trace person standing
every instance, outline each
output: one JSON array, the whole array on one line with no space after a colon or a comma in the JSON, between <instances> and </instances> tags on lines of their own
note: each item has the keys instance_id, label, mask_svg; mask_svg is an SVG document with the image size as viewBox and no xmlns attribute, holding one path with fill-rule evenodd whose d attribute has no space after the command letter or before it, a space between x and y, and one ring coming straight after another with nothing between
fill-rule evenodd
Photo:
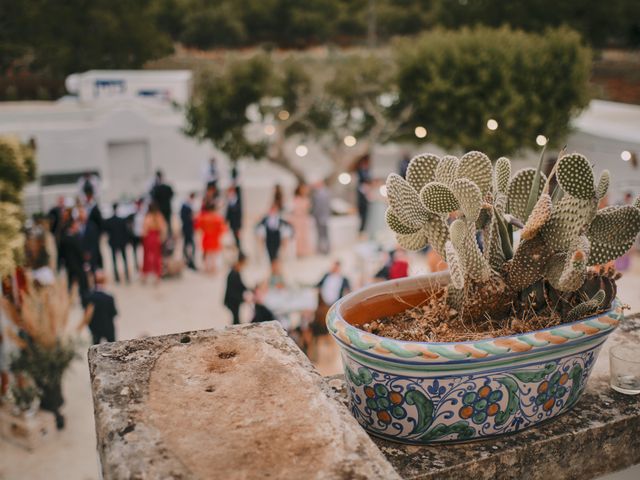
<instances>
[{"instance_id":1,"label":"person standing","mask_svg":"<svg viewBox=\"0 0 640 480\"><path fill-rule=\"evenodd\" d=\"M204 205L203 209L197 217L195 223L195 229L202 231L202 236L201 240L202 244L204 270L209 273L215 273L217 266L218 254L222 248L221 238L226 230L226 226L223 217L218 214L214 203L209 203Z\"/></svg>"},{"instance_id":2,"label":"person standing","mask_svg":"<svg viewBox=\"0 0 640 480\"><path fill-rule=\"evenodd\" d=\"M332 266L329 272L325 274L317 285L318 291L318 306L316 312L315 320L312 326L313 333L317 336L328 333L326 326L326 316L330 307L338 300L350 291L350 285L348 279L342 274L340 261L335 261Z\"/></svg>"},{"instance_id":3,"label":"person standing","mask_svg":"<svg viewBox=\"0 0 640 480\"><path fill-rule=\"evenodd\" d=\"M129 231L126 219L118 216L118 203L113 203L112 207L113 211L112 216L105 221L105 230L108 236L108 240L112 255L113 267L115 280L118 284L120 280L119 270L117 264L118 253L123 260L125 277L128 283L130 279L127 258L126 247L129 241Z\"/></svg>"},{"instance_id":4,"label":"person standing","mask_svg":"<svg viewBox=\"0 0 640 480\"><path fill-rule=\"evenodd\" d=\"M195 261L194 262L195 254L194 227L193 205L195 197L195 193L192 192L189 196L187 200L184 201L181 207L180 214L182 228L183 242L183 256L186 264L191 270L196 270Z\"/></svg>"},{"instance_id":5,"label":"person standing","mask_svg":"<svg viewBox=\"0 0 640 480\"><path fill-rule=\"evenodd\" d=\"M163 216L155 203L151 203L146 214L144 219L142 237L143 235L143 265L142 272L144 281L149 274L155 275L158 284L162 273L162 246L167 234L167 224Z\"/></svg>"},{"instance_id":6,"label":"person standing","mask_svg":"<svg viewBox=\"0 0 640 480\"><path fill-rule=\"evenodd\" d=\"M311 213L316 223L317 233L317 249L320 254L328 254L330 250L330 244L328 228L328 224L331 213L331 209L330 204L331 200L330 193L324 181L321 180L315 184L312 196L312 204Z\"/></svg>"},{"instance_id":7,"label":"person standing","mask_svg":"<svg viewBox=\"0 0 640 480\"><path fill-rule=\"evenodd\" d=\"M68 289L71 290L74 284L78 284L79 294L82 301L88 291L88 282L84 266L85 264L81 227L81 221L78 219L72 219L66 227L63 227L63 232L61 240L61 248L65 262L65 268L67 275Z\"/></svg>"},{"instance_id":8,"label":"person standing","mask_svg":"<svg viewBox=\"0 0 640 480\"><path fill-rule=\"evenodd\" d=\"M108 342L115 342L115 327L114 320L118 313L113 296L104 290L106 278L102 271L97 271L95 275L95 287L87 295L85 299L85 311L83 321L78 328L79 331L88 326L92 336L93 345L99 344L103 338Z\"/></svg>"},{"instance_id":9,"label":"person standing","mask_svg":"<svg viewBox=\"0 0 640 480\"><path fill-rule=\"evenodd\" d=\"M242 203L240 187L236 185L232 185L227 191L227 201L226 220L228 223L229 227L233 234L238 251L242 252L240 236L242 225L243 212L242 209Z\"/></svg>"},{"instance_id":10,"label":"person standing","mask_svg":"<svg viewBox=\"0 0 640 480\"><path fill-rule=\"evenodd\" d=\"M164 173L159 169L156 173L154 184L151 190L151 199L157 206L164 218L167 228L167 234L170 238L172 234L171 216L172 218L172 199L174 195L172 187L164 182Z\"/></svg>"},{"instance_id":11,"label":"person standing","mask_svg":"<svg viewBox=\"0 0 640 480\"><path fill-rule=\"evenodd\" d=\"M286 240L291 236L291 225L282 218L278 204L274 201L266 216L262 219L257 228L259 236L263 238L266 247L270 262L278 259L281 247Z\"/></svg>"},{"instance_id":12,"label":"person standing","mask_svg":"<svg viewBox=\"0 0 640 480\"><path fill-rule=\"evenodd\" d=\"M57 260L56 263L56 269L59 273L63 265L63 259L61 246L62 232L65 220L65 200L64 196L59 196L57 200L57 204L48 211L49 225L49 230L55 240Z\"/></svg>"},{"instance_id":13,"label":"person standing","mask_svg":"<svg viewBox=\"0 0 640 480\"><path fill-rule=\"evenodd\" d=\"M216 157L211 157L209 161L204 170L204 182L207 189L212 188L217 191L218 188L219 174Z\"/></svg>"},{"instance_id":14,"label":"person standing","mask_svg":"<svg viewBox=\"0 0 640 480\"><path fill-rule=\"evenodd\" d=\"M89 187L85 192L86 200L84 208L85 215L84 219L85 223L84 232L86 251L90 258L89 261L92 273L99 269L103 269L103 259L100 247L101 236L103 232L104 224L103 218L101 212L94 195L93 191Z\"/></svg>"},{"instance_id":15,"label":"person standing","mask_svg":"<svg viewBox=\"0 0 640 480\"><path fill-rule=\"evenodd\" d=\"M244 296L248 289L243 282L241 277L241 273L245 265L246 257L241 253L239 253L238 258L227 276L226 287L224 299L224 305L231 311L234 325L240 324L240 320L239 313L240 307L244 301Z\"/></svg>"},{"instance_id":16,"label":"person standing","mask_svg":"<svg viewBox=\"0 0 640 480\"><path fill-rule=\"evenodd\" d=\"M401 177L406 178L406 176L409 164L411 159L409 155L405 152L401 160L398 165L398 172Z\"/></svg>"},{"instance_id":17,"label":"person standing","mask_svg":"<svg viewBox=\"0 0 640 480\"><path fill-rule=\"evenodd\" d=\"M309 213L310 212L311 204L308 194L308 188L306 184L300 183L295 191L292 206L292 211L289 220L295 233L296 249L296 253L298 257L310 256L312 252L310 236L312 225L312 219Z\"/></svg>"},{"instance_id":18,"label":"person standing","mask_svg":"<svg viewBox=\"0 0 640 480\"><path fill-rule=\"evenodd\" d=\"M357 190L357 204L360 221L359 232L361 233L365 231L369 208L369 199L368 197L372 182L370 170L370 158L369 154L365 154L358 160L357 167L357 177L358 181Z\"/></svg>"}]
</instances>

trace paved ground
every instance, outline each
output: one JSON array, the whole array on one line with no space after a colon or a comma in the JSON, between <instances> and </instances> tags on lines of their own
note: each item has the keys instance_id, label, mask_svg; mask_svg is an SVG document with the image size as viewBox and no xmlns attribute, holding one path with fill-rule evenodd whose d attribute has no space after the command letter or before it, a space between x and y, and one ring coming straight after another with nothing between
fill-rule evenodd
<instances>
[{"instance_id":1,"label":"paved ground","mask_svg":"<svg viewBox=\"0 0 640 480\"><path fill-rule=\"evenodd\" d=\"M118 339L125 339L199 329L220 328L231 323L231 316L222 306L224 275L207 276L203 274L187 271L181 279L163 281L159 286L143 285L137 280L130 285L110 286L116 297L120 314L117 326ZM74 363L66 375L64 385L66 403L64 410L67 420L67 428L35 452L29 453L0 440L0 480L30 479L63 480L83 480L98 479L92 405L86 356L84 347L82 358ZM284 264L285 275L290 281L306 284L315 284L331 263L332 258L314 257L298 261L289 261ZM635 257L632 270L620 282L619 295L632 306L632 311L640 311L640 257ZM339 373L341 369L336 347L331 341L320 344L317 366L323 375ZM267 264L263 261L250 266L245 273L246 283L252 285L267 275ZM353 250L349 249L332 257L342 259L345 269L357 284L356 261ZM640 468L609 478L620 480L640 477ZM424 271L424 258L412 257L412 271ZM79 320L80 309L76 306L72 321L75 325ZM88 348L90 337L85 333L83 337Z\"/></svg>"}]
</instances>

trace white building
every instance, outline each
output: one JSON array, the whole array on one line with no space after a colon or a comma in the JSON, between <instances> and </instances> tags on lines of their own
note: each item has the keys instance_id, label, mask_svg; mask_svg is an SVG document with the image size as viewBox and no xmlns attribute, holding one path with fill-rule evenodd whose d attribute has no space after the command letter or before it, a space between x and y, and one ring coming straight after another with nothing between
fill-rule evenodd
<instances>
[{"instance_id":1,"label":"white building","mask_svg":"<svg viewBox=\"0 0 640 480\"><path fill-rule=\"evenodd\" d=\"M227 175L227 157L206 142L200 143L181 132L185 124L184 107L190 96L192 76L190 71L90 71L69 76L66 82L67 88L73 95L54 102L0 102L0 134L14 134L25 140L33 138L37 146L38 181L28 187L26 193L26 207L29 212L48 209L60 195L77 195L76 180L85 172L97 173L101 182L101 200L105 202L138 197L149 189L154 172L160 168L177 193L176 203L190 191L201 191L204 183L204 169L211 157L216 156L222 176ZM247 168L243 181L248 201L267 206L275 180L289 190L294 189L295 179L291 174L267 162L258 168Z\"/></svg>"}]
</instances>

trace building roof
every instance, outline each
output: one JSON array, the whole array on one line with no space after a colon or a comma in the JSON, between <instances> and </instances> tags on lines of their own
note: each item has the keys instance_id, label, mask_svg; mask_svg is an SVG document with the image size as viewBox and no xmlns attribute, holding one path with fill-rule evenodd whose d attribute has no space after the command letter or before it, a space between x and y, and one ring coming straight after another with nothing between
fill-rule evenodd
<instances>
[{"instance_id":1,"label":"building roof","mask_svg":"<svg viewBox=\"0 0 640 480\"><path fill-rule=\"evenodd\" d=\"M640 105L635 105L599 100L592 100L587 108L573 121L573 125L577 130L600 137L627 142L640 143Z\"/></svg>"}]
</instances>

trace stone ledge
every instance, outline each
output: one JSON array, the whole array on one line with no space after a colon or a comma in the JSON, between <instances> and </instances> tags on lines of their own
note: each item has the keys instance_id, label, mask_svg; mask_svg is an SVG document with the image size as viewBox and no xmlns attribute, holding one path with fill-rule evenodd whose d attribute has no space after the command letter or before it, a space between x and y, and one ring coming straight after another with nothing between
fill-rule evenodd
<instances>
[{"instance_id":1,"label":"stone ledge","mask_svg":"<svg viewBox=\"0 0 640 480\"><path fill-rule=\"evenodd\" d=\"M623 342L634 342L640 345L640 314L626 319L621 326L604 345L584 394L574 409L552 421L516 434L483 441L451 445L423 447L399 444L371 437L403 479L437 480L467 478L494 480L501 479L588 479L623 469L640 462L640 396L626 396L613 391L609 386L608 350L613 345ZM348 402L343 376L330 377L329 383L341 396L344 403Z\"/></svg>"},{"instance_id":2,"label":"stone ledge","mask_svg":"<svg viewBox=\"0 0 640 480\"><path fill-rule=\"evenodd\" d=\"M105 344L89 349L89 363L94 402L98 451L104 479L279 478L399 478L392 467L338 399L334 392L275 321L264 324L234 327L221 331L202 331Z\"/></svg>"}]
</instances>

